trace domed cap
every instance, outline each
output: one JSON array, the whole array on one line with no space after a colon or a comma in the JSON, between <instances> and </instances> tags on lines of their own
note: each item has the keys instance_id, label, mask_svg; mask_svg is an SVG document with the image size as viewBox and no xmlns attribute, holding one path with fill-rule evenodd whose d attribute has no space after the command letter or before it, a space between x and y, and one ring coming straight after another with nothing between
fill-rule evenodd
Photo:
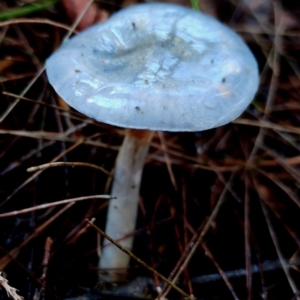
<instances>
[{"instance_id":1,"label":"domed cap","mask_svg":"<svg viewBox=\"0 0 300 300\"><path fill-rule=\"evenodd\" d=\"M105 22L94 26L65 42L46 62L46 71L50 82L58 94L72 107L95 120L122 127L141 129L173 131L199 131L223 125L238 117L252 100L258 88L259 80L257 62L246 45L236 33L216 20L199 12L173 4L153 3L134 5L115 14Z\"/></svg>"}]
</instances>

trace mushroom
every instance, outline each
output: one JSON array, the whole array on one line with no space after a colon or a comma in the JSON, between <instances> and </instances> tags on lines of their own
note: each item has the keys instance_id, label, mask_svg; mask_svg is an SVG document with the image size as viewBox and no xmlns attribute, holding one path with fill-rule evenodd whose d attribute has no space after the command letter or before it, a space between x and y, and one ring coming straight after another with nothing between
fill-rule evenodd
<instances>
[{"instance_id":1,"label":"mushroom","mask_svg":"<svg viewBox=\"0 0 300 300\"><path fill-rule=\"evenodd\" d=\"M257 63L250 50L238 35L220 22L204 14L178 5L161 3L137 4L120 11L112 16L105 22L92 27L65 42L46 62L46 71L51 84L59 95L71 106L82 113L98 121L126 128L126 135L117 157L111 194L118 198L110 201L107 218L106 233L116 240L128 235L134 231L138 205L139 190L143 166L153 131L200 131L220 126L229 122L238 117L247 107L257 91L259 80ZM105 242L99 268L125 268L129 262L128 256ZM132 236L120 241L123 246L131 250L133 240ZM108 280L116 281L124 277L109 272Z\"/></svg>"}]
</instances>

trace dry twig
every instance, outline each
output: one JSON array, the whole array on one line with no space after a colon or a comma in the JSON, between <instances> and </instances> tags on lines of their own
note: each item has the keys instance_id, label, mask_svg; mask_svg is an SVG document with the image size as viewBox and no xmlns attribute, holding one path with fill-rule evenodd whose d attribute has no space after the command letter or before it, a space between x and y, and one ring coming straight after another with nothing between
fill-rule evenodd
<instances>
[{"instance_id":1,"label":"dry twig","mask_svg":"<svg viewBox=\"0 0 300 300\"><path fill-rule=\"evenodd\" d=\"M9 285L7 279L1 276L1 271L0 274L0 287L2 286L7 293L9 297L10 297L15 300L21 300L24 298L17 294L17 290Z\"/></svg>"}]
</instances>

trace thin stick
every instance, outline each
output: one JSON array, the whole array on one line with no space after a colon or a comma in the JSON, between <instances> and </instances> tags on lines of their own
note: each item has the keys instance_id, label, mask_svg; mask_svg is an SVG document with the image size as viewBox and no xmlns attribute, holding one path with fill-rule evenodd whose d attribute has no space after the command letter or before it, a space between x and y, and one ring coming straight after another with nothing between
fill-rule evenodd
<instances>
[{"instance_id":1,"label":"thin stick","mask_svg":"<svg viewBox=\"0 0 300 300\"><path fill-rule=\"evenodd\" d=\"M42 284L40 289L38 291L36 288L36 291L34 295L34 299L45 299L45 294L46 278L48 270L49 261L51 249L53 242L54 241L50 238L52 237L47 237L45 244L44 251L44 255L42 264L43 268L42 270L42 274L39 280Z\"/></svg>"},{"instance_id":2,"label":"thin stick","mask_svg":"<svg viewBox=\"0 0 300 300\"><path fill-rule=\"evenodd\" d=\"M80 197L68 199L40 205L35 206L16 211L0 214L0 218L14 216L25 213L33 211L39 210L58 205L67 204L72 202L76 202L86 200L93 199L97 199L101 198L102 199L106 199L111 200L109 199L114 199L117 197L113 197L109 195L94 195L90 196Z\"/></svg>"},{"instance_id":3,"label":"thin stick","mask_svg":"<svg viewBox=\"0 0 300 300\"><path fill-rule=\"evenodd\" d=\"M167 168L170 178L170 179L175 190L176 191L178 191L178 189L176 181L173 170L172 169L172 163L169 156L167 152L167 147L164 136L163 132L158 131L157 134L160 140L161 145L163 152L164 157Z\"/></svg>"},{"instance_id":4,"label":"thin stick","mask_svg":"<svg viewBox=\"0 0 300 300\"><path fill-rule=\"evenodd\" d=\"M235 300L239 300L238 296L237 295L234 290L233 286L232 285L228 279L226 274L220 266L216 260L214 256L210 250L205 243L202 243L201 245L203 248L205 252L205 253L211 260L214 264L218 271L221 277L227 286L230 291L232 295Z\"/></svg>"},{"instance_id":5,"label":"thin stick","mask_svg":"<svg viewBox=\"0 0 300 300\"><path fill-rule=\"evenodd\" d=\"M245 246L245 255L246 277L246 284L248 292L248 299L251 299L252 295L252 284L251 259L251 255L250 234L250 205L249 184L249 179L248 174L246 174L245 179L245 195L244 216L245 219L244 224L244 228L245 234L244 238Z\"/></svg>"},{"instance_id":6,"label":"thin stick","mask_svg":"<svg viewBox=\"0 0 300 300\"><path fill-rule=\"evenodd\" d=\"M271 129L275 131L285 132L298 134L300 133L300 129L298 127L287 125L282 125L273 123L268 121L261 120L255 121L257 120L251 120L240 118L233 121L231 122L235 124L245 125L249 126L260 127L260 129Z\"/></svg>"},{"instance_id":7,"label":"thin stick","mask_svg":"<svg viewBox=\"0 0 300 300\"><path fill-rule=\"evenodd\" d=\"M37 166L31 167L27 169L27 172L33 172L46 169L53 167L69 166L72 167L86 167L95 169L104 173L109 176L112 176L110 172L107 171L103 168L96 165L87 163L79 162L53 162L55 163L50 163L44 164Z\"/></svg>"},{"instance_id":8,"label":"thin stick","mask_svg":"<svg viewBox=\"0 0 300 300\"><path fill-rule=\"evenodd\" d=\"M42 173L42 170L36 172L32 175L20 185L3 201L2 200L1 206L8 201L19 191L25 186ZM67 149L63 151L63 152L59 154L54 158L53 158L51 162L54 162L62 157L80 145L81 145L84 140L84 139L81 138L74 144Z\"/></svg>"},{"instance_id":9,"label":"thin stick","mask_svg":"<svg viewBox=\"0 0 300 300\"><path fill-rule=\"evenodd\" d=\"M72 202L66 205L54 215L48 219L38 227L35 229L33 233L22 241L20 245L14 248L7 253L7 254L0 258L0 269L3 270L10 262L16 258L22 248L24 247L31 241L38 236L51 224L60 216L72 206L74 205L74 202ZM34 277L36 281L38 279Z\"/></svg>"},{"instance_id":10,"label":"thin stick","mask_svg":"<svg viewBox=\"0 0 300 300\"><path fill-rule=\"evenodd\" d=\"M0 22L0 27L1 27L18 24L23 23L43 24L46 24L51 25L55 27L61 28L66 30L71 31L71 27L65 24L53 21L48 19L39 18L33 19L23 18L19 18L17 19L12 19ZM77 31L73 31L73 32L78 33Z\"/></svg>"},{"instance_id":11,"label":"thin stick","mask_svg":"<svg viewBox=\"0 0 300 300\"><path fill-rule=\"evenodd\" d=\"M84 8L74 23L71 27L69 32L66 35L63 41L63 42L69 38L74 31L76 27L79 23L83 16L86 12L94 0L90 0ZM28 84L21 93L20 96L23 97L30 89L45 70L45 66L42 66L38 71L36 75ZM0 117L0 123L2 123L9 114L15 107L19 102L21 98L16 98L14 101L6 110Z\"/></svg>"},{"instance_id":12,"label":"thin stick","mask_svg":"<svg viewBox=\"0 0 300 300\"><path fill-rule=\"evenodd\" d=\"M8 284L8 280L1 276L1 271L0 274L0 287L2 287L12 299L17 300L21 300L25 299L21 296L17 294L17 289L14 288Z\"/></svg>"},{"instance_id":13,"label":"thin stick","mask_svg":"<svg viewBox=\"0 0 300 300\"><path fill-rule=\"evenodd\" d=\"M6 130L0 129L0 135L4 134L18 136L26 137L36 139L44 139L51 140L68 142L72 142L77 144L78 140L78 138L68 137L65 133L49 132L43 131L39 131L13 130ZM97 141L90 140L89 138L85 138L80 142L83 144L89 145L97 147L101 147L110 149L114 150L118 150L118 147L114 146L108 146L107 144Z\"/></svg>"},{"instance_id":14,"label":"thin stick","mask_svg":"<svg viewBox=\"0 0 300 300\"><path fill-rule=\"evenodd\" d=\"M229 180L226 184L218 201L209 218L208 219L199 235L199 236L194 244L190 246L189 245L187 246L192 248L191 249L189 253L184 260L182 264L174 277L172 281L172 284L176 282L178 278L184 270L198 247L202 242L212 223L215 219L219 211L221 206L225 200L225 196L229 188L235 173L232 173L232 174ZM164 299L167 294L168 294L169 290L169 287L162 295L160 299Z\"/></svg>"},{"instance_id":15,"label":"thin stick","mask_svg":"<svg viewBox=\"0 0 300 300\"><path fill-rule=\"evenodd\" d=\"M285 259L281 251L280 247L279 242L270 219L270 215L268 210L266 206L263 202L264 201L260 201L261 206L265 217L269 232L273 242L276 251L283 270L286 276L288 282L295 296L297 295L298 288L291 275L290 272L288 264ZM295 299L300 300L300 296Z\"/></svg>"},{"instance_id":16,"label":"thin stick","mask_svg":"<svg viewBox=\"0 0 300 300\"><path fill-rule=\"evenodd\" d=\"M143 261L136 256L131 252L122 246L114 240L99 228L87 219L87 223L108 240L122 251L138 262L140 264L156 275L161 279L167 283L180 293L182 295L188 299L193 300L195 300L195 298L190 296L165 277L159 273L154 269L148 265Z\"/></svg>"},{"instance_id":17,"label":"thin stick","mask_svg":"<svg viewBox=\"0 0 300 300\"><path fill-rule=\"evenodd\" d=\"M37 72L37 73L34 78L31 79L31 80L21 93L20 95L21 97L25 95L34 84L36 81L41 75L44 72L45 68L43 65ZM20 100L20 98L16 98L12 104L11 102L11 104L6 110L0 117L0 123L2 123L9 114L19 102Z\"/></svg>"},{"instance_id":18,"label":"thin stick","mask_svg":"<svg viewBox=\"0 0 300 300\"><path fill-rule=\"evenodd\" d=\"M9 92L5 91L3 91L2 94L10 97L17 98L17 96L21 100L27 101L27 102L36 104L37 102L36 100L28 98L29 97L20 96L14 93ZM70 111L68 108L61 107L57 105L50 104L42 101L39 101L38 104L41 105L58 110L62 112L66 112L70 113ZM71 112L73 114L78 116L82 116L83 115L79 113L74 111L75 112Z\"/></svg>"}]
</instances>

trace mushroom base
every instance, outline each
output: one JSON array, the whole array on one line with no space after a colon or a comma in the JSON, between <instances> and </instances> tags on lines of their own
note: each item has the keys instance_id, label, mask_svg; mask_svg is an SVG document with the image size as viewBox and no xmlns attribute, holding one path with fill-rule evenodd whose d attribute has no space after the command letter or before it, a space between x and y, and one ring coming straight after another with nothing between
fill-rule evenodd
<instances>
[{"instance_id":1,"label":"mushroom base","mask_svg":"<svg viewBox=\"0 0 300 300\"><path fill-rule=\"evenodd\" d=\"M117 198L110 201L108 210L106 228L105 230L107 234L117 241L124 247L130 250L132 249L135 226L138 207L139 192L144 162L148 152L149 144L153 136L153 131L127 129L125 138L118 155L116 162L114 178L111 194ZM126 269L129 264L130 257L106 240L103 241L103 249L99 264L100 269L107 269L107 273L100 277L107 281L114 282L123 281L126 276Z\"/></svg>"}]
</instances>

